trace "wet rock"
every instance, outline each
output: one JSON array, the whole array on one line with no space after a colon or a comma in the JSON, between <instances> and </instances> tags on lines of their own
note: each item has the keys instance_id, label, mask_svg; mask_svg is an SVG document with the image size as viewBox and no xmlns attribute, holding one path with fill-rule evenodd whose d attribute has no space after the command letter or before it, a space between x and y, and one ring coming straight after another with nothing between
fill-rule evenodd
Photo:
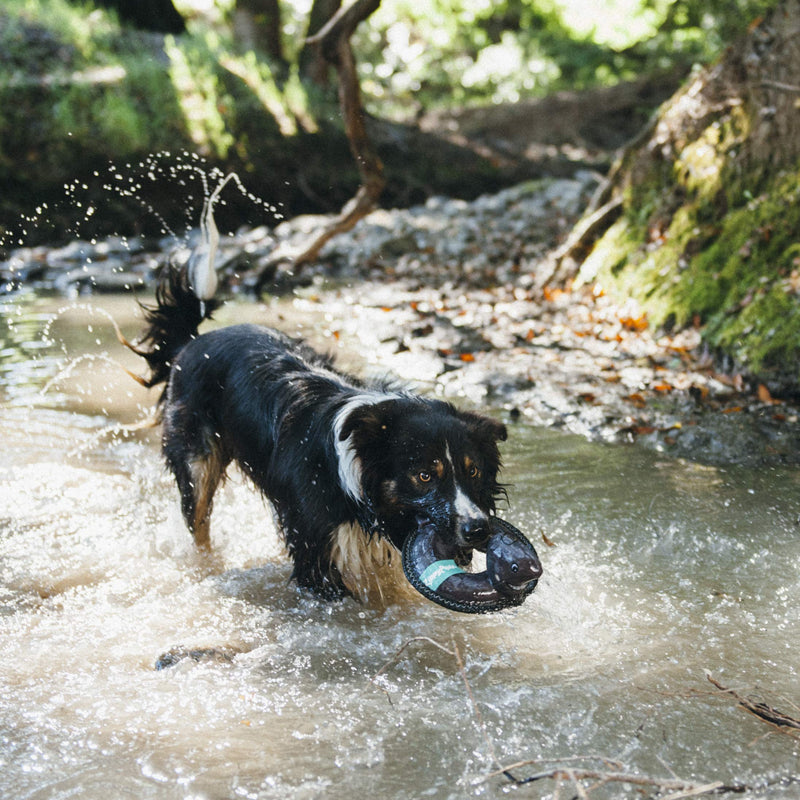
<instances>
[{"instance_id":1,"label":"wet rock","mask_svg":"<svg viewBox=\"0 0 800 800\"><path fill-rule=\"evenodd\" d=\"M190 661L194 663L215 663L219 664L232 663L236 655L242 651L233 649L209 648L201 648L189 649L181 647L177 647L159 656L154 665L154 669L158 671L176 666L182 662Z\"/></svg>"}]
</instances>

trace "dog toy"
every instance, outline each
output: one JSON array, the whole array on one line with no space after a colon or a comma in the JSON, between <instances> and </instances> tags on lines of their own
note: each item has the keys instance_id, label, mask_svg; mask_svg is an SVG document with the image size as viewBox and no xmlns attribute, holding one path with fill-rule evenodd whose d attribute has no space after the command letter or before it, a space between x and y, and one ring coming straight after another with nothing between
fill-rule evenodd
<instances>
[{"instance_id":1,"label":"dog toy","mask_svg":"<svg viewBox=\"0 0 800 800\"><path fill-rule=\"evenodd\" d=\"M512 524L493 516L490 522L491 532L486 548L486 570L482 572L467 572L457 562L459 551L439 542L432 527L424 527L409 536L406 540L402 555L404 573L413 587L428 599L448 609L466 613L488 613L520 605L535 588L542 573L542 567L535 549L526 537Z\"/></svg>"}]
</instances>

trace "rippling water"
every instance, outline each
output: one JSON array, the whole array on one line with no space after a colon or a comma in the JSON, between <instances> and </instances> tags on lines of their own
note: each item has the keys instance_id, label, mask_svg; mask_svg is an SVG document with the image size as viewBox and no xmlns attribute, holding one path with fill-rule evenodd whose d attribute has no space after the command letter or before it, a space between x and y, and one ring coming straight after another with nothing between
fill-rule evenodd
<instances>
[{"instance_id":1,"label":"rippling water","mask_svg":"<svg viewBox=\"0 0 800 800\"><path fill-rule=\"evenodd\" d=\"M215 509L213 557L197 556L181 521L175 489L162 468L155 431L108 432L144 417L152 399L102 353L135 370L95 306L104 305L132 334L136 330L131 299L111 299L58 312L61 303L22 296L0 308L0 653L0 798L352 798L552 796L552 781L513 789L504 777L488 777L499 764L541 759L514 772L519 778L561 763L604 769L602 760L567 761L574 756L602 756L644 775L751 784L750 797L799 797L800 785L777 782L800 773L800 743L741 710L706 681L704 669L722 682L799 717L800 471L709 468L629 447L590 444L576 437L521 426L513 427L504 453L511 504L504 514L537 541L546 576L523 608L490 616L459 616L421 600L379 608L317 602L295 590L268 509L242 481L229 481ZM174 647L219 649L234 656L155 671L156 658ZM481 719L473 708L456 658L417 636L458 650ZM261 315L258 306L224 310L222 320ZM590 797L641 796L617 784Z\"/></svg>"}]
</instances>

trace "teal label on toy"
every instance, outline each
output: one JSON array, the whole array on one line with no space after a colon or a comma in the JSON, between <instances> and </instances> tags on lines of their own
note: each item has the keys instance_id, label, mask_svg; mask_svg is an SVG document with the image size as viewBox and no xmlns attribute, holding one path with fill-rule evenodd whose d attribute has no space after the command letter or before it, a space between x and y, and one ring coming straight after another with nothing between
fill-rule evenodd
<instances>
[{"instance_id":1,"label":"teal label on toy","mask_svg":"<svg viewBox=\"0 0 800 800\"><path fill-rule=\"evenodd\" d=\"M461 568L452 560L442 560L436 561L429 565L420 575L420 581L431 590L435 592L444 581L453 575L464 573L466 571Z\"/></svg>"}]
</instances>

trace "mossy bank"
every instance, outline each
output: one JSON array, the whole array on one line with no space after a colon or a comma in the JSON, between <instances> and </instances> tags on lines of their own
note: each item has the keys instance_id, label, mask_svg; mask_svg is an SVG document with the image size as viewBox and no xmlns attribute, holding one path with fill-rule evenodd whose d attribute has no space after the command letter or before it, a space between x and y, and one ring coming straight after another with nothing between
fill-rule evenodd
<instances>
[{"instance_id":1,"label":"mossy bank","mask_svg":"<svg viewBox=\"0 0 800 800\"><path fill-rule=\"evenodd\" d=\"M782 32L796 29L800 16L799 4L785 3L715 65L699 72L662 108L648 135L624 154L615 170L605 199L615 196L621 203L622 213L604 232L580 268L578 282L596 282L605 292L637 298L652 326L669 329L691 325L701 326L706 343L731 368L767 385L776 394L800 395L800 110L797 103L800 80L800 54L796 40Z\"/></svg>"}]
</instances>

